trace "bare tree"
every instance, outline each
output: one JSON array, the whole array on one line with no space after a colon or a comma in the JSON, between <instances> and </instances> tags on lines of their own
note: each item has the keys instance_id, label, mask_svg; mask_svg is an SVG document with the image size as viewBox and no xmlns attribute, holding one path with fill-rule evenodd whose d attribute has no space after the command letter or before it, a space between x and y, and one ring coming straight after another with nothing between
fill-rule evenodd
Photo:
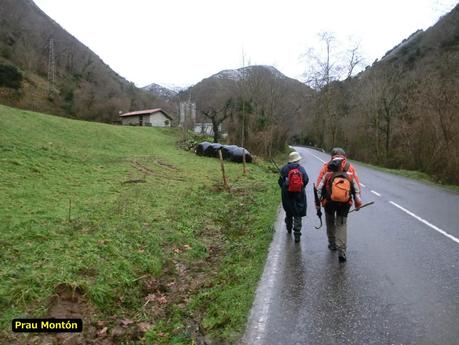
<instances>
[{"instance_id":1,"label":"bare tree","mask_svg":"<svg viewBox=\"0 0 459 345\"><path fill-rule=\"evenodd\" d=\"M328 32L323 32L319 34L320 44L320 49L309 49L305 56L307 64L307 72L304 74L305 78L305 83L317 91L315 98L314 126L314 130L318 133L317 138L320 145L331 146L336 146L338 133L341 131L341 122L342 117L346 116L348 107L343 97L343 93L340 86L337 82L350 77L363 60L359 51L359 45L355 44L345 52L340 51L339 47L340 45L333 34Z\"/></svg>"},{"instance_id":2,"label":"bare tree","mask_svg":"<svg viewBox=\"0 0 459 345\"><path fill-rule=\"evenodd\" d=\"M331 55L334 54L334 46L336 41L334 35L328 32L323 32L319 34L321 49L319 50L312 48L309 49L305 55L306 62L308 67L307 71L304 75L306 78L305 83L314 89L319 90L329 85L331 81L339 79L340 68L336 61L335 57Z\"/></svg>"},{"instance_id":3,"label":"bare tree","mask_svg":"<svg viewBox=\"0 0 459 345\"><path fill-rule=\"evenodd\" d=\"M211 106L206 109L201 110L201 114L207 118L212 122L213 135L213 139L216 144L219 140L220 136L220 125L229 117L233 114L235 103L231 97L220 109L216 109L215 107Z\"/></svg>"},{"instance_id":4,"label":"bare tree","mask_svg":"<svg viewBox=\"0 0 459 345\"><path fill-rule=\"evenodd\" d=\"M363 65L364 61L363 57L360 53L360 45L357 43L347 51L347 62L348 62L346 79L350 78L353 74L356 68Z\"/></svg>"}]
</instances>

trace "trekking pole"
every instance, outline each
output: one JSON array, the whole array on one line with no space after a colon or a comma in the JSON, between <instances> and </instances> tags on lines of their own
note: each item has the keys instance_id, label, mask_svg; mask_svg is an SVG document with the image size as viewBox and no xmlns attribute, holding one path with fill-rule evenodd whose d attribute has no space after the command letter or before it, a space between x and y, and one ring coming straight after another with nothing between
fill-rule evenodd
<instances>
[{"instance_id":1,"label":"trekking pole","mask_svg":"<svg viewBox=\"0 0 459 345\"><path fill-rule=\"evenodd\" d=\"M363 208L374 204L376 202L372 201L367 203L366 203L362 205L359 209L359 210ZM355 208L350 211L348 212L350 213L358 210Z\"/></svg>"},{"instance_id":2,"label":"trekking pole","mask_svg":"<svg viewBox=\"0 0 459 345\"><path fill-rule=\"evenodd\" d=\"M313 185L314 195L315 203L317 211L317 215L319 218L320 222L320 226L318 227L314 226L315 229L319 229L321 228L323 224L322 219L322 213L321 209L320 200L318 196L318 192L316 187L314 183Z\"/></svg>"}]
</instances>

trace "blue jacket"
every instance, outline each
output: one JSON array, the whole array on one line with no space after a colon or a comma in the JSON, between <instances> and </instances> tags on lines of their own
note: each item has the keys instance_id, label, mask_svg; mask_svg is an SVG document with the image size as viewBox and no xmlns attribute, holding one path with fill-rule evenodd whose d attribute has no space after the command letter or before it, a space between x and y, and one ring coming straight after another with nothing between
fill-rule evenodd
<instances>
[{"instance_id":1,"label":"blue jacket","mask_svg":"<svg viewBox=\"0 0 459 345\"><path fill-rule=\"evenodd\" d=\"M287 214L293 216L297 216L302 217L306 216L307 202L306 197L305 188L309 181L309 178L304 167L297 163L288 163L281 168L278 183L281 188L282 202L283 207ZM288 192L288 184L287 179L289 171L294 168L298 168L302 175L303 179L303 187L301 192Z\"/></svg>"}]
</instances>

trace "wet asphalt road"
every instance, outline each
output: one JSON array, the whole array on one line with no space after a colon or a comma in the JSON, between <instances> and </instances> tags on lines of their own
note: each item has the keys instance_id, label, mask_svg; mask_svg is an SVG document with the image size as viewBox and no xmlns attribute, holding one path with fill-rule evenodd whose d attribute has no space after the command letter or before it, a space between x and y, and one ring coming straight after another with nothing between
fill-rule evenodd
<instances>
[{"instance_id":1,"label":"wet asphalt road","mask_svg":"<svg viewBox=\"0 0 459 345\"><path fill-rule=\"evenodd\" d=\"M374 200L376 204L348 215L348 262L343 264L338 262L337 253L328 251L325 226L318 231L312 227L319 224L315 212L312 189L323 161L328 160L328 155L309 149L297 148L310 178L308 189L308 217L303 219L302 238L300 244L294 243L293 236L287 234L283 220L283 210L279 212L275 235L242 343L251 345L262 344L402 344L451 345L459 343L459 194L411 180L377 171L354 164L364 186L362 194L364 202Z\"/></svg>"}]
</instances>

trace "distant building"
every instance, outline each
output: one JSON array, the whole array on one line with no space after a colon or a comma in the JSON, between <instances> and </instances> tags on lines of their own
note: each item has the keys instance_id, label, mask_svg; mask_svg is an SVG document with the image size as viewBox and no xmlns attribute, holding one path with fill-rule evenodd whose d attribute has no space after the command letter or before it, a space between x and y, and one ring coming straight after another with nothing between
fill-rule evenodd
<instances>
[{"instance_id":1,"label":"distant building","mask_svg":"<svg viewBox=\"0 0 459 345\"><path fill-rule=\"evenodd\" d=\"M182 127L186 126L187 121L192 123L190 124L194 124L196 120L196 103L189 101L185 102L180 102L179 107L179 126Z\"/></svg>"},{"instance_id":2,"label":"distant building","mask_svg":"<svg viewBox=\"0 0 459 345\"><path fill-rule=\"evenodd\" d=\"M193 129L194 132L199 134L203 134L207 135L212 136L214 135L213 126L211 122L202 122L200 123L195 123ZM221 137L225 138L227 135L225 132L224 134L222 130L222 126L221 124L218 126Z\"/></svg>"},{"instance_id":3,"label":"distant building","mask_svg":"<svg viewBox=\"0 0 459 345\"><path fill-rule=\"evenodd\" d=\"M163 109L157 108L158 109L153 109L137 111L121 114L120 117L123 125L149 126L160 127L171 127L172 119Z\"/></svg>"},{"instance_id":4,"label":"distant building","mask_svg":"<svg viewBox=\"0 0 459 345\"><path fill-rule=\"evenodd\" d=\"M196 123L195 122L193 131L196 133L200 134L213 135L213 127L211 122L206 123L202 122L204 123ZM221 124L219 127L220 131L221 129Z\"/></svg>"}]
</instances>

